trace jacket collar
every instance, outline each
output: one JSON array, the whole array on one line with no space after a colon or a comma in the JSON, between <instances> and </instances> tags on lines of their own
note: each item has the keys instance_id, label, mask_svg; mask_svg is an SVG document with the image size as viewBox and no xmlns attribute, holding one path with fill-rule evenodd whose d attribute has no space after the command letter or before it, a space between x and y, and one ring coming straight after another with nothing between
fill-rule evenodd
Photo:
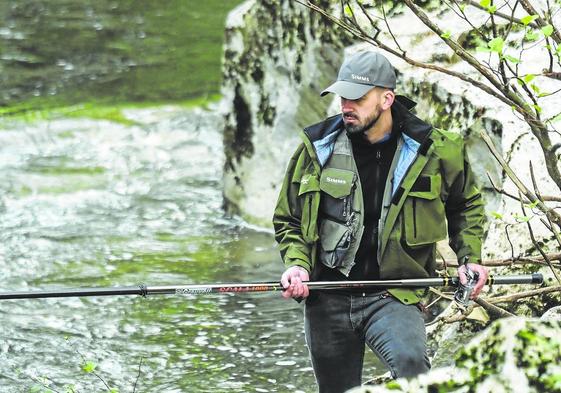
<instances>
[{"instance_id":1,"label":"jacket collar","mask_svg":"<svg viewBox=\"0 0 561 393\"><path fill-rule=\"evenodd\" d=\"M406 96L396 95L396 98L391 108L393 121L398 123L398 129L404 136L405 140L411 139L416 142L416 148L427 143L428 138L432 130L432 126L420 119L409 111L417 104ZM326 119L320 122L304 128L304 134L310 142L321 166L323 166L332 153L334 142L339 134L344 129L343 124L342 114L337 114Z\"/></svg>"}]
</instances>

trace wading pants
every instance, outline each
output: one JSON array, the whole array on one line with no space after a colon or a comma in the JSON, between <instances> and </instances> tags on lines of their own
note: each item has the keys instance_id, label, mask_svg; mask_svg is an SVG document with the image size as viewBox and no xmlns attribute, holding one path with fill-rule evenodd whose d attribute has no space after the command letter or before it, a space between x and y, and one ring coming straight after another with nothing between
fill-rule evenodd
<instances>
[{"instance_id":1,"label":"wading pants","mask_svg":"<svg viewBox=\"0 0 561 393\"><path fill-rule=\"evenodd\" d=\"M412 377L429 370L430 364L426 349L426 335L422 313L416 305L405 305L385 292L348 294L331 293L316 291L306 300L305 313L305 335L320 393L341 393L361 384L362 372L365 344L386 364L394 378L403 377Z\"/></svg>"}]
</instances>

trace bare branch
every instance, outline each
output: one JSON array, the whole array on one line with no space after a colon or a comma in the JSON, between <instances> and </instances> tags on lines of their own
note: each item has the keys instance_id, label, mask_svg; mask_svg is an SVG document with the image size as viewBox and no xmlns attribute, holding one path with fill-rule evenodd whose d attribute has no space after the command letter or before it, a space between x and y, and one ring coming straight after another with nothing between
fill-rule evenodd
<instances>
[{"instance_id":1,"label":"bare branch","mask_svg":"<svg viewBox=\"0 0 561 393\"><path fill-rule=\"evenodd\" d=\"M534 245L538 251L542 256L547 263L556 279L561 285L561 278L558 274L557 272L552 265L551 262L541 247L536 240L535 237L530 221L527 221L527 225L531 240ZM521 203L521 208L524 215L526 215L525 208L523 203Z\"/></svg>"},{"instance_id":2,"label":"bare branch","mask_svg":"<svg viewBox=\"0 0 561 393\"><path fill-rule=\"evenodd\" d=\"M521 20L510 15L499 12L495 12L494 15L501 18L520 25L524 25L524 24ZM487 10L476 1L472 0L465 0L466 2L470 4L470 5L482 10L486 11ZM534 27L539 27L534 23L529 24Z\"/></svg>"},{"instance_id":3,"label":"bare branch","mask_svg":"<svg viewBox=\"0 0 561 393\"><path fill-rule=\"evenodd\" d=\"M530 203L537 203L536 207L547 215L550 215L551 219L556 225L561 226L561 215L548 207L542 202L529 190L526 187L520 180L510 167L504 160L501 154L496 149L490 137L485 130L481 130L480 134L493 155L497 160L507 175L516 186L527 199Z\"/></svg>"},{"instance_id":4,"label":"bare branch","mask_svg":"<svg viewBox=\"0 0 561 393\"><path fill-rule=\"evenodd\" d=\"M487 311L491 316L496 318L511 317L515 316L515 315L504 309L488 302L484 299L480 297L479 297L474 300L475 304L476 303Z\"/></svg>"},{"instance_id":5,"label":"bare branch","mask_svg":"<svg viewBox=\"0 0 561 393\"><path fill-rule=\"evenodd\" d=\"M521 292L513 294L495 297L486 299L489 303L495 304L500 303L507 303L519 300L525 298L534 296L538 296L557 292L561 292L561 286L551 286L549 287L541 288L533 290Z\"/></svg>"}]
</instances>

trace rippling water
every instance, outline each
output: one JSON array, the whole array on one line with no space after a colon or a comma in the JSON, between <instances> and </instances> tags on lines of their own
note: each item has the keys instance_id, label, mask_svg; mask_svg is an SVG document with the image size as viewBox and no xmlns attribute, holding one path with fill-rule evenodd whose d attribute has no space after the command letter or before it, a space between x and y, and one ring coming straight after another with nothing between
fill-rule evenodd
<instances>
[{"instance_id":1,"label":"rippling water","mask_svg":"<svg viewBox=\"0 0 561 393\"><path fill-rule=\"evenodd\" d=\"M8 125L0 134L0 289L4 291L87 286L153 285L270 280L278 279L281 269L271 234L252 230L238 220L223 216L221 188L222 152L219 116L198 109L189 111L170 107L153 110L133 110L126 114L139 125L131 127L108 122L64 119L41 123ZM131 393L136 382L136 392L277 391L311 391L313 382L302 335L301 309L296 303L283 301L277 294L225 295L81 298L5 301L0 302L0 392L25 392L42 383L62 392L64 386L73 384L81 392L105 391L103 382L80 369L84 359L97 364L96 372L111 386Z\"/></svg>"}]
</instances>

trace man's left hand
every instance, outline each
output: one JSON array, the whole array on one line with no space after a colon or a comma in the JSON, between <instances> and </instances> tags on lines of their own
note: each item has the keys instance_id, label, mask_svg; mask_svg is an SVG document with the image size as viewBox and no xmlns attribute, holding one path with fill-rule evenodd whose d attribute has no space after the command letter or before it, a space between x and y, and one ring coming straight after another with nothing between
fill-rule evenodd
<instances>
[{"instance_id":1,"label":"man's left hand","mask_svg":"<svg viewBox=\"0 0 561 393\"><path fill-rule=\"evenodd\" d=\"M469 269L473 272L478 274L478 280L471 294L470 299L475 300L478 296L485 284L488 278L488 269L481 265L477 264L468 263L467 265ZM461 265L458 269L458 273L459 279L462 284L467 284L467 279L465 273L466 269L465 265Z\"/></svg>"}]
</instances>

